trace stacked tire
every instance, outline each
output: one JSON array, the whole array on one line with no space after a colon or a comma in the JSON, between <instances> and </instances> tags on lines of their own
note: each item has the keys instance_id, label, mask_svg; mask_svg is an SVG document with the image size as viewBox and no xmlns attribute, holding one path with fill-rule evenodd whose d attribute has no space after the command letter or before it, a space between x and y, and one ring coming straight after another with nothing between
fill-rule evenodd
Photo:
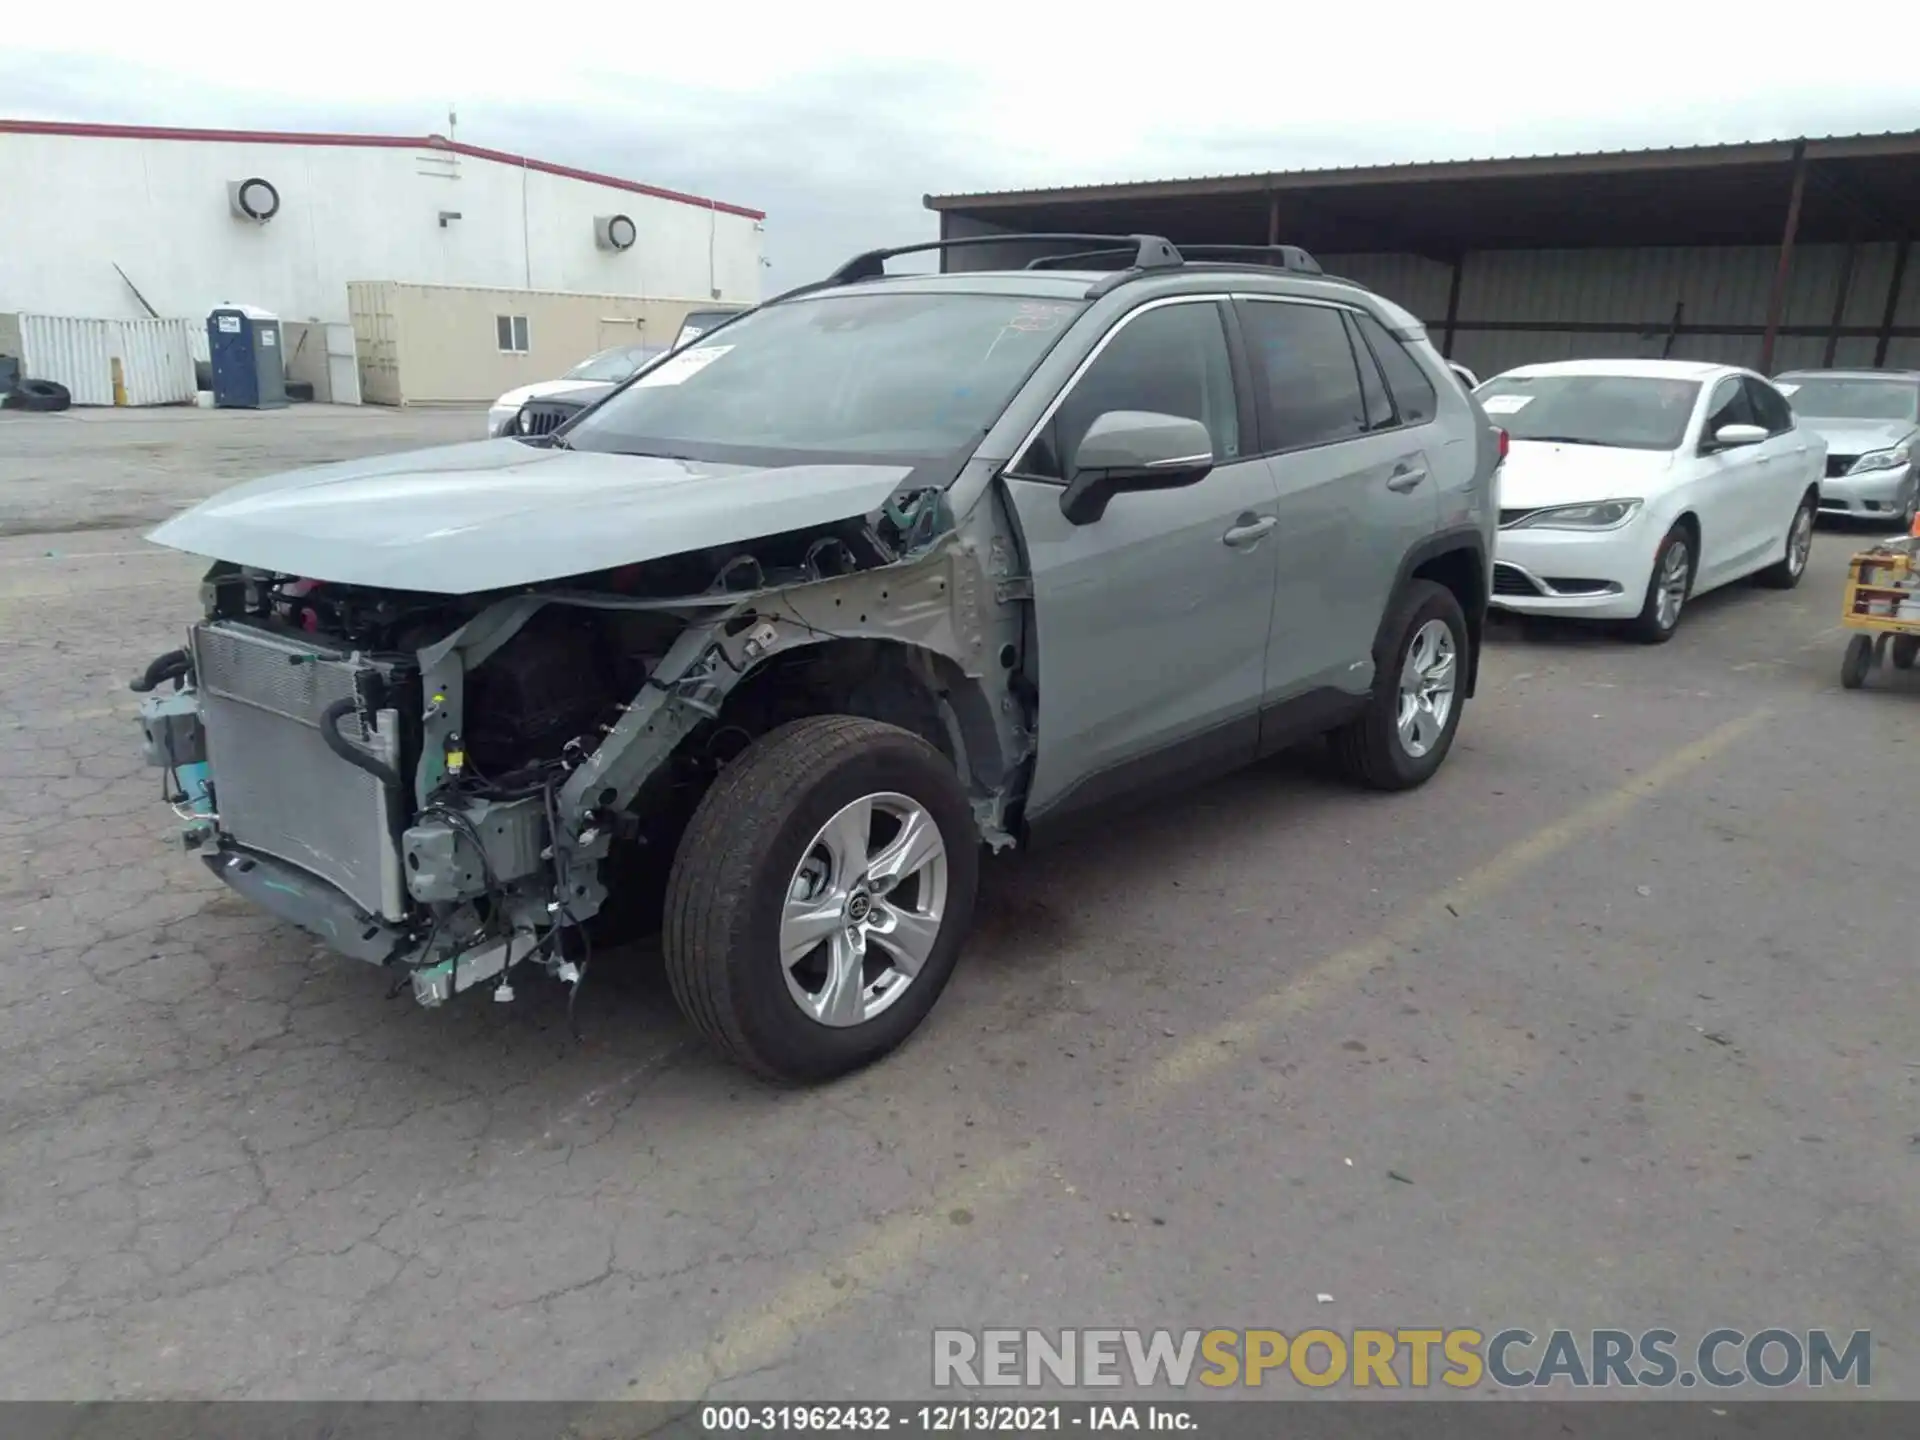
<instances>
[{"instance_id":1,"label":"stacked tire","mask_svg":"<svg viewBox=\"0 0 1920 1440\"><path fill-rule=\"evenodd\" d=\"M7 408L23 411L46 413L64 411L71 406L71 394L67 387L54 381L28 379L20 381L3 399Z\"/></svg>"}]
</instances>

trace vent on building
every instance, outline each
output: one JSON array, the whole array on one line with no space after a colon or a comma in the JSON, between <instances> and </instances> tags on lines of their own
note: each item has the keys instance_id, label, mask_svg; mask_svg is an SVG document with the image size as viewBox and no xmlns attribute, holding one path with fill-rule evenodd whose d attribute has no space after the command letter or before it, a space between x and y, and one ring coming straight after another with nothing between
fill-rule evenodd
<instances>
[{"instance_id":1,"label":"vent on building","mask_svg":"<svg viewBox=\"0 0 1920 1440\"><path fill-rule=\"evenodd\" d=\"M281 203L277 188L264 178L252 177L246 179L228 182L230 211L235 217L261 223L271 220L277 213Z\"/></svg>"},{"instance_id":2,"label":"vent on building","mask_svg":"<svg viewBox=\"0 0 1920 1440\"><path fill-rule=\"evenodd\" d=\"M594 221L595 243L599 248L615 251L623 251L631 247L637 239L637 230L632 220L625 214L596 217Z\"/></svg>"}]
</instances>

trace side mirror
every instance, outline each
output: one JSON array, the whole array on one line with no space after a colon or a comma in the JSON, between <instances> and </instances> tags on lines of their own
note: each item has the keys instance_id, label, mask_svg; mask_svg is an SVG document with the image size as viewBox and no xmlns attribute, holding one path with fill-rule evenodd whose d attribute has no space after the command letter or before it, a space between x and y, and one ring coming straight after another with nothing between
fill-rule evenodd
<instances>
[{"instance_id":1,"label":"side mirror","mask_svg":"<svg viewBox=\"0 0 1920 1440\"><path fill-rule=\"evenodd\" d=\"M1063 515L1076 526L1100 520L1112 496L1123 492L1179 488L1201 481L1214 467L1211 438L1205 426L1198 420L1145 411L1108 411L1091 423L1075 454L1072 477L1060 500Z\"/></svg>"},{"instance_id":2,"label":"side mirror","mask_svg":"<svg viewBox=\"0 0 1920 1440\"><path fill-rule=\"evenodd\" d=\"M1769 438L1769 431L1763 426L1736 423L1720 427L1711 438L1714 449L1738 448L1761 443Z\"/></svg>"}]
</instances>

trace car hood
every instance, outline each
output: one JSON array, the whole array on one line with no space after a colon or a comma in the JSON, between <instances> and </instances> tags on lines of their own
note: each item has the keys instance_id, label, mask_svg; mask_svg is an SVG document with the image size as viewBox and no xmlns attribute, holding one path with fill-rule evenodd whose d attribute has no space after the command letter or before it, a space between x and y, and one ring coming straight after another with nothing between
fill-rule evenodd
<instances>
[{"instance_id":1,"label":"car hood","mask_svg":"<svg viewBox=\"0 0 1920 1440\"><path fill-rule=\"evenodd\" d=\"M1615 448L1513 439L1501 471L1499 503L1503 509L1531 509L1620 498L1644 498L1652 488L1663 483L1672 465L1672 452Z\"/></svg>"},{"instance_id":2,"label":"car hood","mask_svg":"<svg viewBox=\"0 0 1920 1440\"><path fill-rule=\"evenodd\" d=\"M324 581L445 594L466 594L543 582L872 515L890 499L911 470L898 465L808 464L765 468L530 447L514 440L494 440L306 469L238 485L188 510L150 533L153 542L195 555Z\"/></svg>"},{"instance_id":3,"label":"car hood","mask_svg":"<svg viewBox=\"0 0 1920 1440\"><path fill-rule=\"evenodd\" d=\"M1826 440L1831 454L1847 456L1858 456L1872 451L1890 448L1915 435L1916 426L1910 422L1797 416L1797 424Z\"/></svg>"},{"instance_id":4,"label":"car hood","mask_svg":"<svg viewBox=\"0 0 1920 1440\"><path fill-rule=\"evenodd\" d=\"M612 382L557 379L531 383L506 392L489 408L498 409L508 407L516 409L528 400L573 391L602 393L613 388Z\"/></svg>"}]
</instances>

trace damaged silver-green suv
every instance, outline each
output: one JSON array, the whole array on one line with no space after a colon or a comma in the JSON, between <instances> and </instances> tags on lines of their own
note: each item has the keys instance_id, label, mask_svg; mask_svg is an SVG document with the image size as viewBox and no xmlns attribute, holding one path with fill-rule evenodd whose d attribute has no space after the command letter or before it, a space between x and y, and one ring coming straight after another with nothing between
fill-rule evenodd
<instances>
[{"instance_id":1,"label":"damaged silver-green suv","mask_svg":"<svg viewBox=\"0 0 1920 1440\"><path fill-rule=\"evenodd\" d=\"M148 758L163 768L191 850L238 892L341 953L394 970L427 1005L479 986L504 999L527 963L578 985L592 935L658 927L674 991L695 1026L741 1063L773 1078L822 1079L891 1051L926 1017L952 972L972 917L982 846L1014 847L1114 801L1141 800L1320 734L1359 782L1392 790L1421 784L1444 760L1475 682L1504 437L1456 382L1412 316L1290 249L1181 251L1157 237L1001 237L1039 257L1023 269L890 277L884 251L718 325L534 444L506 439L300 471L239 486L161 526L154 540L212 560L188 643L137 678Z\"/></svg>"}]
</instances>

